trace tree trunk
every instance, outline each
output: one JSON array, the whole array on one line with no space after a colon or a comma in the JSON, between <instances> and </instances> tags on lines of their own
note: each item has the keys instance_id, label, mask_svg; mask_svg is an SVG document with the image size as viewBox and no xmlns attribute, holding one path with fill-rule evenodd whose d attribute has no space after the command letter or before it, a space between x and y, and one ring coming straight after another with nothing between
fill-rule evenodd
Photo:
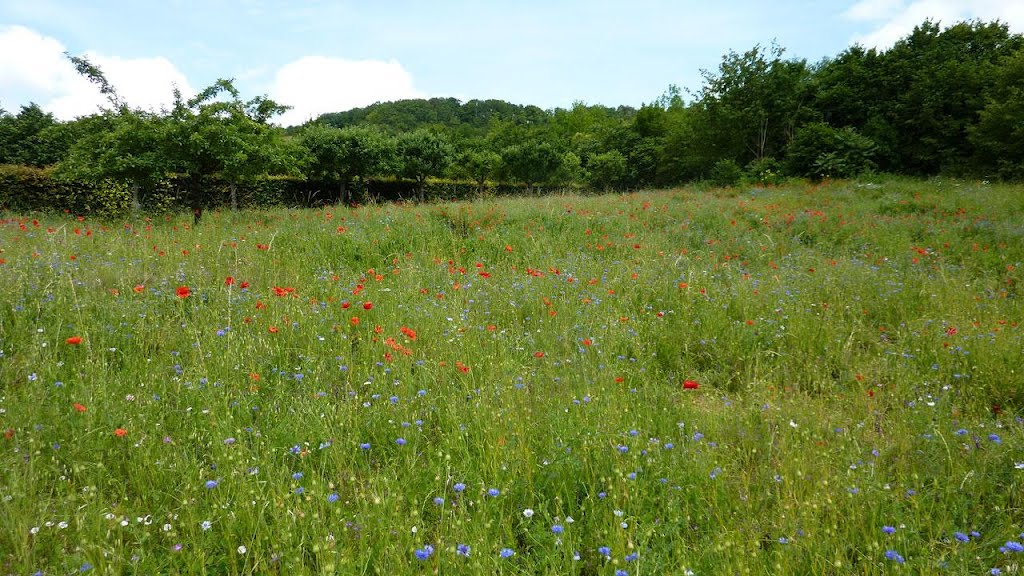
<instances>
[{"instance_id":1,"label":"tree trunk","mask_svg":"<svg viewBox=\"0 0 1024 576\"><path fill-rule=\"evenodd\" d=\"M238 210L237 189L236 184L232 183L229 187L231 208L233 212Z\"/></svg>"},{"instance_id":2,"label":"tree trunk","mask_svg":"<svg viewBox=\"0 0 1024 576\"><path fill-rule=\"evenodd\" d=\"M347 201L346 194L347 194L346 181L342 179L339 185L339 201L342 206L347 205Z\"/></svg>"},{"instance_id":3,"label":"tree trunk","mask_svg":"<svg viewBox=\"0 0 1024 576\"><path fill-rule=\"evenodd\" d=\"M134 212L139 212L141 208L140 193L140 189L138 184L132 184L131 188L132 198L132 207Z\"/></svg>"}]
</instances>

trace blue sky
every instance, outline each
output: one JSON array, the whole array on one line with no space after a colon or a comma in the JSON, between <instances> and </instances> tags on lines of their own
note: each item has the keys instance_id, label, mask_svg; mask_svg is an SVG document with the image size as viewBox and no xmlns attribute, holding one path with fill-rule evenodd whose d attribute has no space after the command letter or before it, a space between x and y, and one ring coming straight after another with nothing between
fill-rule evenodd
<instances>
[{"instance_id":1,"label":"blue sky","mask_svg":"<svg viewBox=\"0 0 1024 576\"><path fill-rule=\"evenodd\" d=\"M133 105L153 108L169 102L172 82L188 95L222 77L234 78L245 96L264 94L295 107L281 122L294 124L324 112L406 97L496 98L548 108L570 106L574 101L635 106L654 100L671 84L695 90L701 86L700 68L715 69L723 54L777 41L789 56L815 61L836 54L855 42L884 49L927 17L949 24L962 19L1004 20L1016 31L1024 31L1024 0L923 0L727 1L713 2L642 0L563 0L503 2L437 1L321 1L289 2L273 0L136 2L61 0L5 0L0 6L0 107L12 112L32 100L65 119L90 112L103 102L94 89L72 72L60 53L89 54Z\"/></svg>"}]
</instances>

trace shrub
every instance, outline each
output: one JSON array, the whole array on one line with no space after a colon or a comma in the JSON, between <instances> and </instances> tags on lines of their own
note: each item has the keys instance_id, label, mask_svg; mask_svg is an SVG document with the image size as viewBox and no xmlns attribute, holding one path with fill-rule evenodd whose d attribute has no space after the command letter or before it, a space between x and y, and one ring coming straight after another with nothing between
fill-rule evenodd
<instances>
[{"instance_id":1,"label":"shrub","mask_svg":"<svg viewBox=\"0 0 1024 576\"><path fill-rule=\"evenodd\" d=\"M786 167L789 173L818 180L825 178L845 178L857 175L875 168L873 158L877 150L875 143L869 138L860 134L851 127L836 129L825 123L818 122L806 125L797 130L792 140L787 147Z\"/></svg>"},{"instance_id":2,"label":"shrub","mask_svg":"<svg viewBox=\"0 0 1024 576\"><path fill-rule=\"evenodd\" d=\"M752 184L763 186L775 186L781 184L786 180L783 174L781 165L776 159L769 157L754 160L749 163L746 168L743 175L745 180Z\"/></svg>"},{"instance_id":3,"label":"shrub","mask_svg":"<svg viewBox=\"0 0 1024 576\"><path fill-rule=\"evenodd\" d=\"M710 172L709 179L713 185L721 187L731 187L739 184L743 176L743 172L737 163L731 159L722 159L715 163Z\"/></svg>"}]
</instances>

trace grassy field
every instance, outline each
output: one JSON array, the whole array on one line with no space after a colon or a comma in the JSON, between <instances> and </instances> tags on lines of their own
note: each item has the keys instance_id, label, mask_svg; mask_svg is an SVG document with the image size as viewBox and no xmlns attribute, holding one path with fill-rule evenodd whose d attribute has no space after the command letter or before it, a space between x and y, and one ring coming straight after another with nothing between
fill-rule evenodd
<instances>
[{"instance_id":1,"label":"grassy field","mask_svg":"<svg viewBox=\"0 0 1024 576\"><path fill-rule=\"evenodd\" d=\"M207 213L197 227L185 215L103 222L66 216L3 216L0 232L0 574L18 574L357 574L1014 574L1024 568L1024 334L1020 286L1024 263L1024 188L969 182L882 180L770 189L677 190L609 196L495 200L466 204Z\"/></svg>"}]
</instances>

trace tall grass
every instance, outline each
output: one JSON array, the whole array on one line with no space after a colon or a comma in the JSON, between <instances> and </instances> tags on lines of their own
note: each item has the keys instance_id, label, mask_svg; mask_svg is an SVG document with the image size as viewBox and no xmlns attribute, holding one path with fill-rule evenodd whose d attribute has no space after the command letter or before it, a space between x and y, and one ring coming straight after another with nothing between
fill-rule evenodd
<instances>
[{"instance_id":1,"label":"tall grass","mask_svg":"<svg viewBox=\"0 0 1024 576\"><path fill-rule=\"evenodd\" d=\"M676 190L623 195L209 214L197 226L181 216L111 222L50 216L7 216L0 228L0 498L0 569L3 573L288 574L684 574L976 574L1017 570L1024 519L1024 466L1021 269L1024 258L1024 188L964 182L889 180L769 189Z\"/></svg>"}]
</instances>

